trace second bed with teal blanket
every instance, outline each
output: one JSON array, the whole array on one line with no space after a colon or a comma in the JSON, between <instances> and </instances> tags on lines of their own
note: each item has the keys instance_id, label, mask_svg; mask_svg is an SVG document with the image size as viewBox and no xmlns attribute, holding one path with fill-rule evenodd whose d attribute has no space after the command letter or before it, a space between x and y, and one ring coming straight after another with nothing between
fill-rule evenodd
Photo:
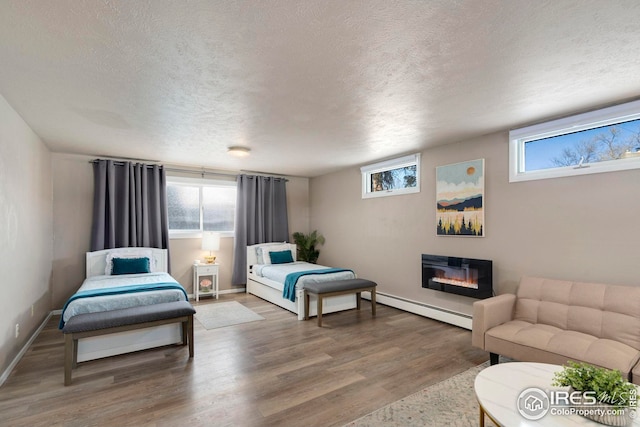
<instances>
[{"instance_id":1,"label":"second bed with teal blanket","mask_svg":"<svg viewBox=\"0 0 640 427\"><path fill-rule=\"evenodd\" d=\"M296 295L296 285L301 277L305 276L314 275L325 275L333 273L345 272L349 272L353 274L353 270L338 268L324 268L322 269L309 270L291 273L288 274L285 279L283 293L283 297L291 301L295 301ZM314 282L323 281L321 280L317 280Z\"/></svg>"},{"instance_id":2,"label":"second bed with teal blanket","mask_svg":"<svg viewBox=\"0 0 640 427\"><path fill-rule=\"evenodd\" d=\"M258 276L283 285L282 294L284 299L294 302L296 298L296 289L304 288L304 283L316 283L352 279L356 277L355 273L352 270L343 268L332 268L325 266L299 261L279 264L258 264L253 266L253 272Z\"/></svg>"}]
</instances>

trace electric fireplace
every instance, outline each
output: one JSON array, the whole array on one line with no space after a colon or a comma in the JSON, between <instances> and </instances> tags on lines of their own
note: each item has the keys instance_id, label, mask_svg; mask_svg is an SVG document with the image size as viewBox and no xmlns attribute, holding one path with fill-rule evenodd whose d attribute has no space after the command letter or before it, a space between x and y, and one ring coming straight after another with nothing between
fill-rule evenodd
<instances>
[{"instance_id":1,"label":"electric fireplace","mask_svg":"<svg viewBox=\"0 0 640 427\"><path fill-rule=\"evenodd\" d=\"M422 287L460 295L481 299L491 297L493 293L492 286L492 261L466 258L422 254Z\"/></svg>"}]
</instances>

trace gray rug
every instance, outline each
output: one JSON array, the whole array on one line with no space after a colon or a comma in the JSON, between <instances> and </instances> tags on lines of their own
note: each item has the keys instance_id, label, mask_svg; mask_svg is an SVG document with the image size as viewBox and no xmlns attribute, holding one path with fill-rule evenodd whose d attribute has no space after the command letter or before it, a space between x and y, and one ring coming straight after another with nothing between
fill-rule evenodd
<instances>
[{"instance_id":1,"label":"gray rug","mask_svg":"<svg viewBox=\"0 0 640 427\"><path fill-rule=\"evenodd\" d=\"M194 316L207 330L256 321L260 320L264 320L264 318L243 305L235 301L229 302L219 302L203 305L195 306L196 312Z\"/></svg>"},{"instance_id":2,"label":"gray rug","mask_svg":"<svg viewBox=\"0 0 640 427\"><path fill-rule=\"evenodd\" d=\"M345 425L347 427L423 427L428 426L439 427L446 426L463 427L479 425L479 408L474 391L473 386L476 375L485 367L489 366L489 362L484 363L434 385L427 387L421 391L388 405ZM494 426L487 417L485 426Z\"/></svg>"}]
</instances>

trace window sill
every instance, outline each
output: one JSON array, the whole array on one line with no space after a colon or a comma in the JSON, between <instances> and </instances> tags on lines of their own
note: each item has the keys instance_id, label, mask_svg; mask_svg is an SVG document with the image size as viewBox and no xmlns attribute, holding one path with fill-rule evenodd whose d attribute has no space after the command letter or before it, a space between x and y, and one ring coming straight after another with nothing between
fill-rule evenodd
<instances>
[{"instance_id":1,"label":"window sill","mask_svg":"<svg viewBox=\"0 0 640 427\"><path fill-rule=\"evenodd\" d=\"M202 239L203 231L183 232L169 231L169 239ZM219 232L221 238L235 237L234 232L228 232Z\"/></svg>"}]
</instances>

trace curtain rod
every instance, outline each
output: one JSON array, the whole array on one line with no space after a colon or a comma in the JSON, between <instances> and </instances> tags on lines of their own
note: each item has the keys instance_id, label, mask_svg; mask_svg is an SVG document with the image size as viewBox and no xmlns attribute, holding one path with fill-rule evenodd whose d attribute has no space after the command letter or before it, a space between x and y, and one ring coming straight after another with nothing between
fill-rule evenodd
<instances>
[{"instance_id":1,"label":"curtain rod","mask_svg":"<svg viewBox=\"0 0 640 427\"><path fill-rule=\"evenodd\" d=\"M192 174L200 175L202 176L207 175L211 175L224 176L236 178L238 173L228 173L220 172L208 171L203 168L202 170L184 169L164 167L167 172L187 173ZM250 171L243 170L239 173L248 173L264 176L284 179L286 182L290 181L283 175L271 174L262 172ZM119 161L113 160L114 165L121 166L125 165L125 161ZM93 164L97 163L100 159L89 160L89 163ZM147 169L152 167L155 165L146 165Z\"/></svg>"},{"instance_id":2,"label":"curtain rod","mask_svg":"<svg viewBox=\"0 0 640 427\"><path fill-rule=\"evenodd\" d=\"M214 175L234 177L234 178L238 175L236 174L219 172L207 171L203 169L201 170L184 169L176 168L164 167L166 172L170 172L187 173L199 175ZM114 165L119 166L123 166L125 163L125 161L119 161L113 160ZM93 164L97 163L100 159L89 160L89 163ZM148 168L151 168L157 165L144 165ZM162 166L161 164L156 166Z\"/></svg>"},{"instance_id":3,"label":"curtain rod","mask_svg":"<svg viewBox=\"0 0 640 427\"><path fill-rule=\"evenodd\" d=\"M197 170L182 169L165 167L165 171L169 172L186 173L200 175L204 178L204 175L213 175L231 177L236 178L237 174L219 172L207 171L203 169L199 171Z\"/></svg>"}]
</instances>

